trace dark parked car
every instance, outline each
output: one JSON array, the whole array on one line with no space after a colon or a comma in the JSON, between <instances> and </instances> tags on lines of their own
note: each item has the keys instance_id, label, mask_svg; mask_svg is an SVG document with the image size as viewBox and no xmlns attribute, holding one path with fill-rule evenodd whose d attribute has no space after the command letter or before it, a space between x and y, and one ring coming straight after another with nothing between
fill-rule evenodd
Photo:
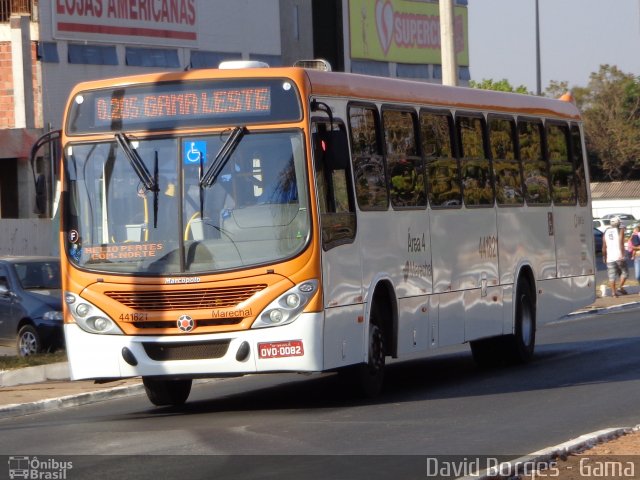
<instances>
[{"instance_id":1,"label":"dark parked car","mask_svg":"<svg viewBox=\"0 0 640 480\"><path fill-rule=\"evenodd\" d=\"M54 257L0 257L0 343L7 344L17 343L18 354L24 356L54 350L64 345L60 266L59 259Z\"/></svg>"},{"instance_id":2,"label":"dark parked car","mask_svg":"<svg viewBox=\"0 0 640 480\"><path fill-rule=\"evenodd\" d=\"M594 228L594 248L596 253L601 253L602 251L603 239L603 232L599 230L596 228Z\"/></svg>"}]
</instances>

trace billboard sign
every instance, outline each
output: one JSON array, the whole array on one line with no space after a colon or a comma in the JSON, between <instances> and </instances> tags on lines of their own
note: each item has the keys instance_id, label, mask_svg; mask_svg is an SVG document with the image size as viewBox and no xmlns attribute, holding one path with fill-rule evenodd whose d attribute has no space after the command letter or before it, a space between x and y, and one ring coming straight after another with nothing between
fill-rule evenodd
<instances>
[{"instance_id":1,"label":"billboard sign","mask_svg":"<svg viewBox=\"0 0 640 480\"><path fill-rule=\"evenodd\" d=\"M197 46L197 0L52 0L53 33L56 39L88 41L101 41L113 43L136 43L148 45Z\"/></svg>"},{"instance_id":2,"label":"billboard sign","mask_svg":"<svg viewBox=\"0 0 640 480\"><path fill-rule=\"evenodd\" d=\"M361 59L418 64L441 64L440 19L438 3L433 3L422 0L349 0L350 39L351 55L352 59ZM468 41L468 20L466 7L456 6L454 14L455 47L457 63L462 66L469 66Z\"/></svg>"}]
</instances>

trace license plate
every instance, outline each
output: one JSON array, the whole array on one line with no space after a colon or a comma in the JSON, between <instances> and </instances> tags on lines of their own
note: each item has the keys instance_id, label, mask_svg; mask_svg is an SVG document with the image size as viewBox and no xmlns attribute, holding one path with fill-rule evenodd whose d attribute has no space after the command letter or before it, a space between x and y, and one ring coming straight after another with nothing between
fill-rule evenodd
<instances>
[{"instance_id":1,"label":"license plate","mask_svg":"<svg viewBox=\"0 0 640 480\"><path fill-rule=\"evenodd\" d=\"M258 352L259 358L267 359L270 358L276 358L298 356L304 356L303 342L300 340L293 340L291 341L260 343L258 345Z\"/></svg>"}]
</instances>

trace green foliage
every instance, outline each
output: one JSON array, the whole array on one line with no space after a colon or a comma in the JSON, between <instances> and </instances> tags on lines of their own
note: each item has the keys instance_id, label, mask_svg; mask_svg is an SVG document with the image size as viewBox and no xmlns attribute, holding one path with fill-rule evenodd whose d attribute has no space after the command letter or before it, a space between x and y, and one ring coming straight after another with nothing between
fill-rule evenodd
<instances>
[{"instance_id":1,"label":"green foliage","mask_svg":"<svg viewBox=\"0 0 640 480\"><path fill-rule=\"evenodd\" d=\"M638 177L640 173L640 79L631 74L624 73L614 66L601 65L599 71L591 74L588 86L582 93L581 104L585 126L587 150L598 157L599 165L606 177L613 180L621 180Z\"/></svg>"},{"instance_id":2,"label":"green foliage","mask_svg":"<svg viewBox=\"0 0 640 480\"><path fill-rule=\"evenodd\" d=\"M498 81L494 81L493 79L483 79L482 81L478 82L471 80L469 84L471 88L499 91L506 92L526 94L532 94L527 90L526 86L522 85L515 87L511 85L507 79L503 79Z\"/></svg>"}]
</instances>

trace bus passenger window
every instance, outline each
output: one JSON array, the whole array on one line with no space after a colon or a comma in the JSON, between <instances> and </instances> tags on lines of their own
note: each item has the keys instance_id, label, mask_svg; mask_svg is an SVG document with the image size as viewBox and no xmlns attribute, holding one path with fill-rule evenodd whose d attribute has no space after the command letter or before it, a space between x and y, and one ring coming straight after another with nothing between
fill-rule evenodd
<instances>
[{"instance_id":1,"label":"bus passenger window","mask_svg":"<svg viewBox=\"0 0 640 480\"><path fill-rule=\"evenodd\" d=\"M575 174L573 162L569 155L569 131L567 126L563 124L548 124L546 130L552 186L552 196L555 205L576 205L576 200Z\"/></svg>"},{"instance_id":2,"label":"bus passenger window","mask_svg":"<svg viewBox=\"0 0 640 480\"><path fill-rule=\"evenodd\" d=\"M422 158L418 156L418 152L414 124L415 115L411 112L392 110L385 110L383 114L384 133L386 157L389 171L389 186L391 202L394 207L426 207L425 173Z\"/></svg>"},{"instance_id":3,"label":"bus passenger window","mask_svg":"<svg viewBox=\"0 0 640 480\"><path fill-rule=\"evenodd\" d=\"M524 200L522 189L522 180L521 167L516 157L515 150L515 123L512 119L494 118L490 118L489 123L489 141L495 174L496 192L496 197L498 205L506 206L511 205L522 205Z\"/></svg>"},{"instance_id":4,"label":"bus passenger window","mask_svg":"<svg viewBox=\"0 0 640 480\"><path fill-rule=\"evenodd\" d=\"M457 127L459 142L461 149L461 168L464 202L466 206L492 206L494 202L493 182L491 164L485 152L484 143L484 120L479 117L463 117L457 117Z\"/></svg>"},{"instance_id":5,"label":"bus passenger window","mask_svg":"<svg viewBox=\"0 0 640 480\"><path fill-rule=\"evenodd\" d=\"M462 202L458 162L453 150L452 144L453 120L449 114L434 113L422 111L420 117L421 146L427 167L428 191L429 201L433 207L453 207L460 206Z\"/></svg>"},{"instance_id":6,"label":"bus passenger window","mask_svg":"<svg viewBox=\"0 0 640 480\"><path fill-rule=\"evenodd\" d=\"M588 202L587 185L585 162L583 157L582 140L580 129L576 126L571 126L571 137L572 155L576 176L578 199L580 206L587 206Z\"/></svg>"},{"instance_id":7,"label":"bus passenger window","mask_svg":"<svg viewBox=\"0 0 640 480\"><path fill-rule=\"evenodd\" d=\"M523 173L525 185L525 198L528 205L545 205L550 203L549 181L547 164L542 155L542 137L541 132L542 124L538 121L519 121L518 126L519 151L523 169Z\"/></svg>"},{"instance_id":8,"label":"bus passenger window","mask_svg":"<svg viewBox=\"0 0 640 480\"><path fill-rule=\"evenodd\" d=\"M344 125L332 125L315 123L312 139L313 143L316 178L316 187L320 205L323 248L327 250L346 243L351 243L355 237L356 227L355 204L352 193L349 149Z\"/></svg>"},{"instance_id":9,"label":"bus passenger window","mask_svg":"<svg viewBox=\"0 0 640 480\"><path fill-rule=\"evenodd\" d=\"M389 202L383 157L381 153L378 114L374 108L356 106L349 109L349 119L351 138L352 159L354 172L356 197L361 210L386 210Z\"/></svg>"}]
</instances>

